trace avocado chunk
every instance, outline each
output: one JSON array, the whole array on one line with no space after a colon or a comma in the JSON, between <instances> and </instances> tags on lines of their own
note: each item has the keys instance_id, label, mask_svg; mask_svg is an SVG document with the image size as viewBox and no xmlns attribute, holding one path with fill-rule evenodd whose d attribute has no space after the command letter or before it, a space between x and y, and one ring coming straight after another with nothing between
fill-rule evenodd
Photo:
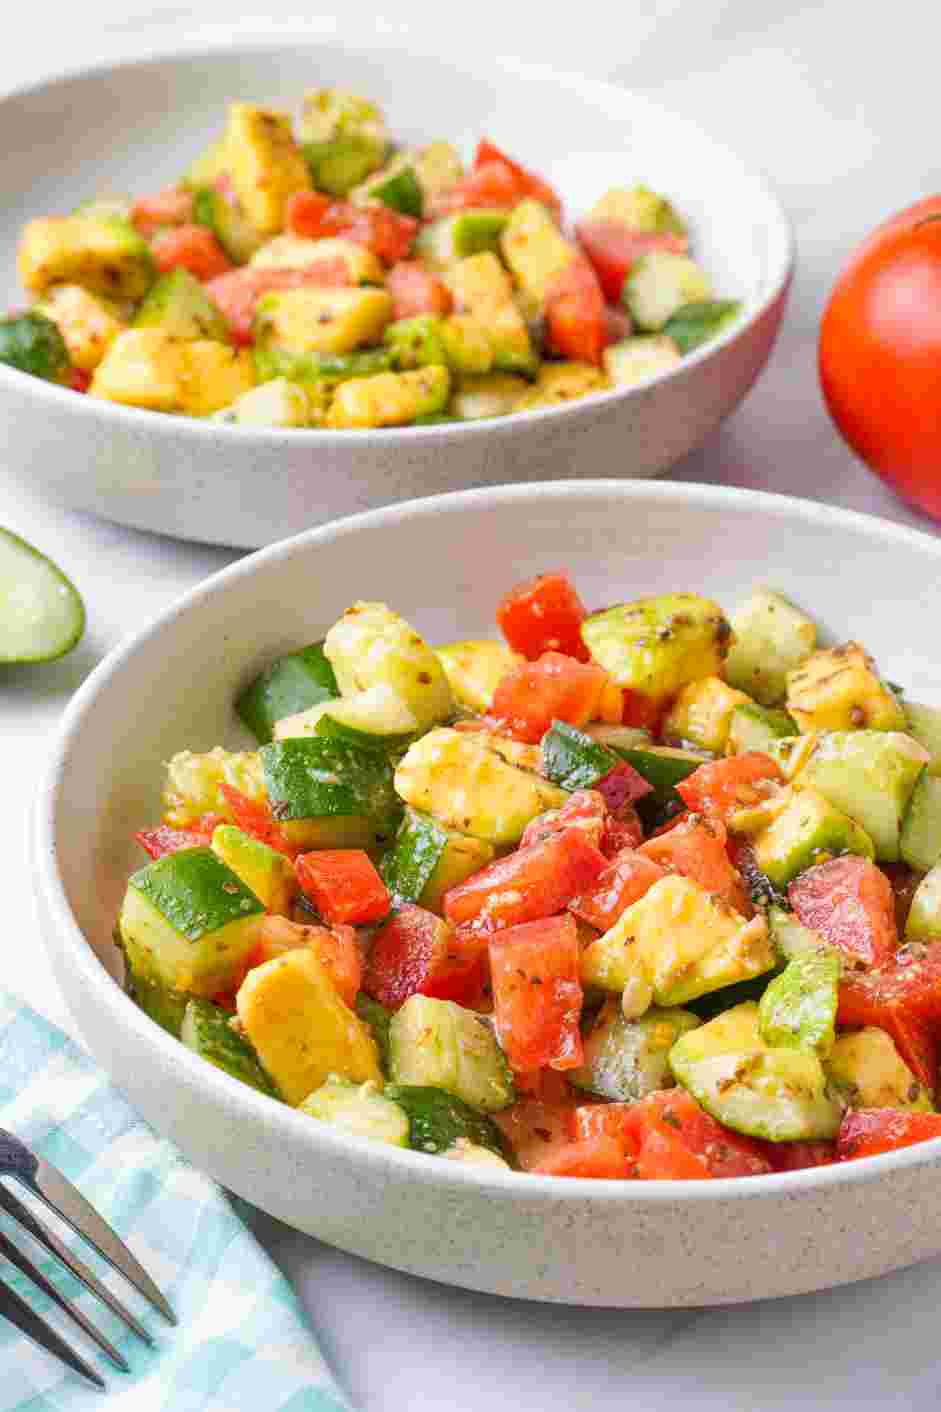
<instances>
[{"instance_id":1,"label":"avocado chunk","mask_svg":"<svg viewBox=\"0 0 941 1412\"><path fill-rule=\"evenodd\" d=\"M567 1072L568 1082L606 1099L625 1102L636 1101L657 1090L672 1086L674 1082L668 1059L669 1051L681 1036L701 1023L692 1012L679 1008L666 1009L652 1008L639 1019L627 1021L616 999L605 1003L584 1043L584 1063L578 1068Z\"/></svg>"},{"instance_id":2,"label":"avocado chunk","mask_svg":"<svg viewBox=\"0 0 941 1412\"><path fill-rule=\"evenodd\" d=\"M573 361L545 362L540 365L534 382L521 393L511 410L521 412L565 403L608 389L609 383L604 371L587 362Z\"/></svg>"},{"instance_id":3,"label":"avocado chunk","mask_svg":"<svg viewBox=\"0 0 941 1412\"><path fill-rule=\"evenodd\" d=\"M730 684L744 691L763 706L777 706L784 702L787 692L787 674L802 664L814 651L817 635L815 623L783 595L764 587L756 587L752 594L733 614L731 624L734 635L726 663L726 676Z\"/></svg>"},{"instance_id":4,"label":"avocado chunk","mask_svg":"<svg viewBox=\"0 0 941 1412\"><path fill-rule=\"evenodd\" d=\"M79 285L96 294L118 299L139 299L146 293L156 273L148 244L127 221L75 215L62 218L45 218L29 221L23 233L18 253L18 267L22 283L30 291L42 296L51 286L62 284Z\"/></svg>"},{"instance_id":5,"label":"avocado chunk","mask_svg":"<svg viewBox=\"0 0 941 1412\"><path fill-rule=\"evenodd\" d=\"M689 682L704 677L720 675L732 632L718 604L694 594L678 593L626 602L589 616L582 624L582 638L593 659L608 671L618 685L627 687L660 701L675 694Z\"/></svg>"},{"instance_id":6,"label":"avocado chunk","mask_svg":"<svg viewBox=\"0 0 941 1412\"><path fill-rule=\"evenodd\" d=\"M763 1041L770 1046L807 1050L825 1059L833 1048L841 963L835 951L828 946L817 950L807 950L791 959L783 972L770 982L759 1003L759 1028Z\"/></svg>"},{"instance_id":7,"label":"avocado chunk","mask_svg":"<svg viewBox=\"0 0 941 1412\"><path fill-rule=\"evenodd\" d=\"M352 605L330 629L324 642L324 652L332 667L341 695L349 696L377 685L387 685L404 701L412 712L420 729L425 729L447 718L453 710L453 700L446 676L435 653L413 627L384 603L358 601Z\"/></svg>"},{"instance_id":8,"label":"avocado chunk","mask_svg":"<svg viewBox=\"0 0 941 1412\"><path fill-rule=\"evenodd\" d=\"M941 708L905 702L903 708L907 724L905 728L908 734L929 752L930 758L927 768L928 774L941 777Z\"/></svg>"},{"instance_id":9,"label":"avocado chunk","mask_svg":"<svg viewBox=\"0 0 941 1412\"><path fill-rule=\"evenodd\" d=\"M915 892L906 925L905 935L906 941L927 941L941 940L941 864L936 864L922 880Z\"/></svg>"},{"instance_id":10,"label":"avocado chunk","mask_svg":"<svg viewBox=\"0 0 941 1412\"><path fill-rule=\"evenodd\" d=\"M85 372L93 372L101 361L114 339L126 326L126 305L93 294L77 285L58 285L50 289L42 301L32 312L33 316L42 315L53 321L62 337L71 364ZM36 343L35 334L31 334L19 360L13 361L10 351L4 358L3 346L5 329L17 320L0 321L0 361L7 361L28 371L37 370L36 357L40 354L38 376L51 376L55 381L63 375L67 365L62 363L61 352L53 341L55 352L50 366L44 338ZM23 366L24 351L29 365Z\"/></svg>"},{"instance_id":11,"label":"avocado chunk","mask_svg":"<svg viewBox=\"0 0 941 1412\"><path fill-rule=\"evenodd\" d=\"M611 928L582 952L580 971L583 985L622 994L623 1012L639 1018L653 1002L662 1007L682 1006L696 997L771 970L776 962L765 919L759 915L750 921L712 897L697 883L673 873L657 881L644 896L627 908Z\"/></svg>"},{"instance_id":12,"label":"avocado chunk","mask_svg":"<svg viewBox=\"0 0 941 1412\"><path fill-rule=\"evenodd\" d=\"M395 1014L390 1025L390 1079L395 1084L439 1088L483 1112L497 1111L510 1105L515 1097L511 1073L491 1027L481 1016L452 1002L415 994L410 997Z\"/></svg>"},{"instance_id":13,"label":"avocado chunk","mask_svg":"<svg viewBox=\"0 0 941 1412\"><path fill-rule=\"evenodd\" d=\"M156 411L175 412L193 416L208 416L229 406L256 384L251 354L217 341L198 337L182 339L160 326L123 330L113 341L94 374L88 394L111 401Z\"/></svg>"},{"instance_id":14,"label":"avocado chunk","mask_svg":"<svg viewBox=\"0 0 941 1412\"><path fill-rule=\"evenodd\" d=\"M852 853L871 859L875 856L873 843L863 829L833 805L815 789L803 788L793 792L784 808L753 840L755 861L759 869L778 887L783 887L804 870L835 854Z\"/></svg>"},{"instance_id":15,"label":"avocado chunk","mask_svg":"<svg viewBox=\"0 0 941 1412\"><path fill-rule=\"evenodd\" d=\"M809 952L814 953L827 950L829 945L817 932L802 925L793 913L778 905L772 905L768 910L768 921L772 939L776 947L786 962L790 961Z\"/></svg>"},{"instance_id":16,"label":"avocado chunk","mask_svg":"<svg viewBox=\"0 0 941 1412\"><path fill-rule=\"evenodd\" d=\"M386 140L386 124L381 108L373 101L343 88L325 88L307 92L304 96L300 120L300 130L303 141L312 142L326 141L335 137L356 134Z\"/></svg>"},{"instance_id":17,"label":"avocado chunk","mask_svg":"<svg viewBox=\"0 0 941 1412\"><path fill-rule=\"evenodd\" d=\"M384 1095L374 1080L359 1085L332 1075L300 1104L299 1111L350 1134L399 1147L408 1146L409 1122L402 1107Z\"/></svg>"},{"instance_id":18,"label":"avocado chunk","mask_svg":"<svg viewBox=\"0 0 941 1412\"><path fill-rule=\"evenodd\" d=\"M245 264L251 259L262 244L263 238L246 218L239 204L233 202L220 190L209 184L194 194L193 213L196 222L206 226L216 237L225 254L236 264Z\"/></svg>"},{"instance_id":19,"label":"avocado chunk","mask_svg":"<svg viewBox=\"0 0 941 1412\"><path fill-rule=\"evenodd\" d=\"M732 755L751 752L767 752L775 740L794 735L796 728L791 718L781 709L763 707L754 703L737 705L731 714L726 749L727 754Z\"/></svg>"},{"instance_id":20,"label":"avocado chunk","mask_svg":"<svg viewBox=\"0 0 941 1412\"><path fill-rule=\"evenodd\" d=\"M496 255L488 251L461 259L448 273L448 281L454 298L456 313L469 315L485 331L490 343L494 370L506 372L534 373L539 362L532 344L526 323L514 299L512 284Z\"/></svg>"},{"instance_id":21,"label":"avocado chunk","mask_svg":"<svg viewBox=\"0 0 941 1412\"><path fill-rule=\"evenodd\" d=\"M181 1028L180 1037L184 1046L228 1075L273 1098L279 1098L277 1090L261 1065L252 1047L233 1027L231 1014L206 1000L192 999L187 1004Z\"/></svg>"},{"instance_id":22,"label":"avocado chunk","mask_svg":"<svg viewBox=\"0 0 941 1412\"><path fill-rule=\"evenodd\" d=\"M266 799L263 773L259 756L255 751L232 752L216 746L212 751L199 754L188 751L177 752L169 761L163 795L165 808L164 822L174 828L187 829L205 814L217 814L227 821L234 821L231 808L221 789L223 784L233 787L253 801L260 802Z\"/></svg>"},{"instance_id":23,"label":"avocado chunk","mask_svg":"<svg viewBox=\"0 0 941 1412\"><path fill-rule=\"evenodd\" d=\"M473 711L486 712L491 705L496 687L507 674L523 663L524 658L502 643L490 640L467 640L450 643L435 649L456 700Z\"/></svg>"},{"instance_id":24,"label":"avocado chunk","mask_svg":"<svg viewBox=\"0 0 941 1412\"><path fill-rule=\"evenodd\" d=\"M154 862L130 877L119 921L120 935L135 976L150 978L171 989L211 998L236 983L244 962L255 943L259 919L265 914L262 902L209 847L180 850Z\"/></svg>"},{"instance_id":25,"label":"avocado chunk","mask_svg":"<svg viewBox=\"0 0 941 1412\"><path fill-rule=\"evenodd\" d=\"M383 341L391 351L396 369L411 370L422 367L446 364L446 358L443 337L444 319L431 313L394 321L384 330Z\"/></svg>"},{"instance_id":26,"label":"avocado chunk","mask_svg":"<svg viewBox=\"0 0 941 1412\"><path fill-rule=\"evenodd\" d=\"M303 387L284 378L278 378L261 384L240 396L228 407L214 414L214 418L224 423L245 426L294 428L305 427L311 424L311 406L307 393Z\"/></svg>"},{"instance_id":27,"label":"avocado chunk","mask_svg":"<svg viewBox=\"0 0 941 1412\"><path fill-rule=\"evenodd\" d=\"M607 222L623 225L633 232L674 234L684 238L687 234L687 225L668 199L643 184L638 184L631 188L616 187L608 190L598 199L587 218L587 222Z\"/></svg>"},{"instance_id":28,"label":"avocado chunk","mask_svg":"<svg viewBox=\"0 0 941 1412\"><path fill-rule=\"evenodd\" d=\"M733 712L738 708L752 704L746 694L730 686L718 676L709 676L690 683L682 689L663 723L662 734L665 739L684 740L705 750L718 754L724 752L727 745Z\"/></svg>"},{"instance_id":29,"label":"avocado chunk","mask_svg":"<svg viewBox=\"0 0 941 1412\"><path fill-rule=\"evenodd\" d=\"M211 847L216 854L239 878L263 904L267 911L287 915L298 888L296 874L289 858L233 825L221 824L213 832Z\"/></svg>"},{"instance_id":30,"label":"avocado chunk","mask_svg":"<svg viewBox=\"0 0 941 1412\"><path fill-rule=\"evenodd\" d=\"M340 134L324 140L304 142L302 149L315 189L337 197L345 197L382 166L387 148L386 140L363 133Z\"/></svg>"},{"instance_id":31,"label":"avocado chunk","mask_svg":"<svg viewBox=\"0 0 941 1412\"><path fill-rule=\"evenodd\" d=\"M326 425L335 428L369 428L408 425L418 418L433 415L443 410L447 403L451 380L446 367L429 365L406 373L383 372L374 376L346 381L337 388L326 419Z\"/></svg>"},{"instance_id":32,"label":"avocado chunk","mask_svg":"<svg viewBox=\"0 0 941 1412\"><path fill-rule=\"evenodd\" d=\"M871 730L904 731L907 724L903 709L894 693L880 678L873 660L859 644L850 642L842 646L815 652L787 675L787 708L801 732L818 731L844 731L867 728Z\"/></svg>"},{"instance_id":33,"label":"avocado chunk","mask_svg":"<svg viewBox=\"0 0 941 1412\"><path fill-rule=\"evenodd\" d=\"M899 849L902 860L917 870L927 872L941 860L941 777L930 774L926 768L915 785L902 828Z\"/></svg>"},{"instance_id":34,"label":"avocado chunk","mask_svg":"<svg viewBox=\"0 0 941 1412\"><path fill-rule=\"evenodd\" d=\"M55 382L64 382L71 368L71 361L66 343L56 322L49 316L37 310L25 314L0 320L0 363L31 375Z\"/></svg>"},{"instance_id":35,"label":"avocado chunk","mask_svg":"<svg viewBox=\"0 0 941 1412\"><path fill-rule=\"evenodd\" d=\"M646 334L631 336L607 347L603 355L603 365L608 378L613 386L633 386L650 378L670 370L681 362L681 354L675 341L666 334Z\"/></svg>"},{"instance_id":36,"label":"avocado chunk","mask_svg":"<svg viewBox=\"0 0 941 1412\"><path fill-rule=\"evenodd\" d=\"M850 1108L894 1108L927 1111L933 1111L931 1096L900 1056L890 1035L877 1027L866 1027L859 1030L841 1034L824 1065L832 1087Z\"/></svg>"},{"instance_id":37,"label":"avocado chunk","mask_svg":"<svg viewBox=\"0 0 941 1412\"><path fill-rule=\"evenodd\" d=\"M487 842L447 829L428 816L407 807L393 847L383 858L382 875L391 895L399 901L413 902L441 916L444 893L489 864L494 859L494 847Z\"/></svg>"},{"instance_id":38,"label":"avocado chunk","mask_svg":"<svg viewBox=\"0 0 941 1412\"><path fill-rule=\"evenodd\" d=\"M520 376L503 373L492 373L478 376L462 376L456 384L451 401L452 410L459 420L481 420L510 414L516 410L520 399L527 393L528 383Z\"/></svg>"},{"instance_id":39,"label":"avocado chunk","mask_svg":"<svg viewBox=\"0 0 941 1412\"><path fill-rule=\"evenodd\" d=\"M917 781L927 761L927 752L907 735L892 731L862 729L848 732L830 732L819 736L797 775L798 788L811 787L860 825L872 840L879 861L898 861L902 825Z\"/></svg>"},{"instance_id":40,"label":"avocado chunk","mask_svg":"<svg viewBox=\"0 0 941 1412\"><path fill-rule=\"evenodd\" d=\"M525 199L514 208L500 239L502 255L513 275L528 308L535 312L543 307L547 293L558 275L579 257L578 251L563 235L548 208L537 200Z\"/></svg>"},{"instance_id":41,"label":"avocado chunk","mask_svg":"<svg viewBox=\"0 0 941 1412\"><path fill-rule=\"evenodd\" d=\"M360 346L377 342L391 318L393 300L386 290L374 288L346 289L318 289L310 286L265 294L257 303L253 331L260 344L274 347L289 353L343 354L352 352Z\"/></svg>"},{"instance_id":42,"label":"avocado chunk","mask_svg":"<svg viewBox=\"0 0 941 1412\"><path fill-rule=\"evenodd\" d=\"M186 269L178 268L157 279L138 310L134 320L134 328L156 327L163 330L169 335L180 340L211 339L226 344L229 340L229 332L225 321L206 293L202 284Z\"/></svg>"},{"instance_id":43,"label":"avocado chunk","mask_svg":"<svg viewBox=\"0 0 941 1412\"><path fill-rule=\"evenodd\" d=\"M676 1079L719 1123L749 1136L775 1141L817 1140L835 1136L841 1120L841 1104L829 1093L824 1069L817 1055L809 1051L767 1044L759 1029L759 1006L754 1002L744 1002L680 1038L670 1053L670 1065Z\"/></svg>"},{"instance_id":44,"label":"avocado chunk","mask_svg":"<svg viewBox=\"0 0 941 1412\"><path fill-rule=\"evenodd\" d=\"M225 166L245 217L261 238L284 229L286 202L294 193L311 189L311 179L307 164L293 137L290 118L285 114L238 101L230 105L225 136Z\"/></svg>"}]
</instances>

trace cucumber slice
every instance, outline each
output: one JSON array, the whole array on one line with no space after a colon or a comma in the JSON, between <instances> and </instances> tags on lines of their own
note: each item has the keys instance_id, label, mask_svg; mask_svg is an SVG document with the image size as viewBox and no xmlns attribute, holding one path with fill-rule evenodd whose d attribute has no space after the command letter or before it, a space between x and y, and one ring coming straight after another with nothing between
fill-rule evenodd
<instances>
[{"instance_id":1,"label":"cucumber slice","mask_svg":"<svg viewBox=\"0 0 941 1412\"><path fill-rule=\"evenodd\" d=\"M390 1025L390 1077L397 1084L428 1086L443 1090L482 1111L496 1111L510 1105L516 1096L507 1062L490 1026L481 1016L452 1002L413 994L395 1014Z\"/></svg>"},{"instance_id":2,"label":"cucumber slice","mask_svg":"<svg viewBox=\"0 0 941 1412\"><path fill-rule=\"evenodd\" d=\"M810 1051L822 1059L830 1053L835 1041L835 1028L841 961L833 948L825 948L819 951L806 951L792 959L783 972L770 982L759 1003L759 1027L762 1039L769 1045Z\"/></svg>"},{"instance_id":3,"label":"cucumber slice","mask_svg":"<svg viewBox=\"0 0 941 1412\"><path fill-rule=\"evenodd\" d=\"M216 236L227 256L236 264L246 264L262 245L264 239L246 218L239 207L233 204L219 191L211 186L196 192L194 200L194 220L199 224L207 226Z\"/></svg>"},{"instance_id":4,"label":"cucumber slice","mask_svg":"<svg viewBox=\"0 0 941 1412\"><path fill-rule=\"evenodd\" d=\"M454 1095L434 1086L395 1084L385 1088L385 1097L399 1105L409 1120L409 1145L413 1150L434 1155L446 1155L462 1142L486 1149L512 1164L512 1154L500 1130L493 1121Z\"/></svg>"},{"instance_id":5,"label":"cucumber slice","mask_svg":"<svg viewBox=\"0 0 941 1412\"><path fill-rule=\"evenodd\" d=\"M388 1073L390 1056L389 1029L393 1017L391 1012L364 992L358 992L356 999L355 1010L358 1017L369 1026L377 1047L380 1063L384 1073Z\"/></svg>"},{"instance_id":6,"label":"cucumber slice","mask_svg":"<svg viewBox=\"0 0 941 1412\"><path fill-rule=\"evenodd\" d=\"M711 283L706 273L690 257L667 251L654 251L641 257L632 267L625 281L621 299L640 330L659 333L684 306L710 299L712 292Z\"/></svg>"},{"instance_id":7,"label":"cucumber slice","mask_svg":"<svg viewBox=\"0 0 941 1412\"><path fill-rule=\"evenodd\" d=\"M347 354L331 354L312 352L294 352L276 347L256 344L253 353L256 374L261 383L282 377L305 386L316 385L317 390L330 391L346 380L371 376L391 369L393 365L392 351L388 349L370 348Z\"/></svg>"},{"instance_id":8,"label":"cucumber slice","mask_svg":"<svg viewBox=\"0 0 941 1412\"><path fill-rule=\"evenodd\" d=\"M629 337L607 348L603 356L604 369L611 383L616 386L633 386L651 377L667 371L681 362L681 355L675 342L665 334L645 334Z\"/></svg>"},{"instance_id":9,"label":"cucumber slice","mask_svg":"<svg viewBox=\"0 0 941 1412\"><path fill-rule=\"evenodd\" d=\"M726 678L731 685L746 692L764 706L776 706L784 702L787 692L787 675L803 663L815 649L817 635L815 622L786 598L770 589L758 586L749 599L737 608L731 620L734 636L727 660Z\"/></svg>"},{"instance_id":10,"label":"cucumber slice","mask_svg":"<svg viewBox=\"0 0 941 1412\"><path fill-rule=\"evenodd\" d=\"M85 626L85 611L83 601L72 583L54 563L29 543L11 531L0 528L0 664L31 663L54 660L69 652L81 639Z\"/></svg>"},{"instance_id":11,"label":"cucumber slice","mask_svg":"<svg viewBox=\"0 0 941 1412\"><path fill-rule=\"evenodd\" d=\"M921 745L928 750L931 758L927 768L929 774L937 776L941 774L941 708L905 702L903 708L907 723L907 733Z\"/></svg>"},{"instance_id":12,"label":"cucumber slice","mask_svg":"<svg viewBox=\"0 0 941 1412\"><path fill-rule=\"evenodd\" d=\"M739 316L742 306L738 301L726 300L705 300L681 306L668 320L662 332L672 339L682 354L687 354L717 336Z\"/></svg>"},{"instance_id":13,"label":"cucumber slice","mask_svg":"<svg viewBox=\"0 0 941 1412\"><path fill-rule=\"evenodd\" d=\"M622 754L628 749L645 748L652 744L650 732L642 728L596 723L585 726L585 734L594 740Z\"/></svg>"},{"instance_id":14,"label":"cucumber slice","mask_svg":"<svg viewBox=\"0 0 941 1412\"><path fill-rule=\"evenodd\" d=\"M329 1079L300 1104L299 1111L351 1134L399 1147L409 1146L410 1124L403 1108L380 1092L374 1080L358 1085L332 1075Z\"/></svg>"},{"instance_id":15,"label":"cucumber slice","mask_svg":"<svg viewBox=\"0 0 941 1412\"><path fill-rule=\"evenodd\" d=\"M610 1100L632 1102L674 1083L668 1060L669 1051L681 1035L699 1026L700 1018L687 1009L651 1009L640 1019L629 1021L624 1017L619 1002L613 999L604 1006L584 1043L584 1062L580 1067L567 1073L568 1082Z\"/></svg>"},{"instance_id":16,"label":"cucumber slice","mask_svg":"<svg viewBox=\"0 0 941 1412\"><path fill-rule=\"evenodd\" d=\"M941 939L941 865L936 865L922 880L914 894L905 929L905 940L931 942Z\"/></svg>"},{"instance_id":17,"label":"cucumber slice","mask_svg":"<svg viewBox=\"0 0 941 1412\"><path fill-rule=\"evenodd\" d=\"M268 795L275 814L291 841L303 848L357 846L349 841L352 832L370 847L392 837L400 821L402 806L394 790L392 763L385 753L352 745L338 739L316 736L278 741L262 746L260 752ZM339 831L330 826L336 821L341 824ZM342 826L356 823L352 831Z\"/></svg>"},{"instance_id":18,"label":"cucumber slice","mask_svg":"<svg viewBox=\"0 0 941 1412\"><path fill-rule=\"evenodd\" d=\"M768 910L768 922L772 937L776 947L786 961L791 961L808 952L818 952L827 949L828 943L816 932L802 925L792 913L777 905L772 905Z\"/></svg>"},{"instance_id":19,"label":"cucumber slice","mask_svg":"<svg viewBox=\"0 0 941 1412\"><path fill-rule=\"evenodd\" d=\"M322 643L316 643L278 659L250 684L236 701L236 712L262 745L273 740L276 722L304 711L313 706L339 697L339 691L332 668L323 651Z\"/></svg>"},{"instance_id":20,"label":"cucumber slice","mask_svg":"<svg viewBox=\"0 0 941 1412\"><path fill-rule=\"evenodd\" d=\"M905 816L900 839L899 850L902 859L912 867L920 871L929 872L941 859L941 778L930 774L926 770L918 779Z\"/></svg>"},{"instance_id":21,"label":"cucumber slice","mask_svg":"<svg viewBox=\"0 0 941 1412\"><path fill-rule=\"evenodd\" d=\"M620 764L620 756L612 750L570 725L560 721L555 721L542 739L541 746L543 772L552 782L569 791L591 788Z\"/></svg>"},{"instance_id":22,"label":"cucumber slice","mask_svg":"<svg viewBox=\"0 0 941 1412\"><path fill-rule=\"evenodd\" d=\"M135 965L133 953L129 955L119 930L115 928L113 940L125 957L125 977L124 988L129 997L157 1024L175 1038L179 1040L185 1011L190 998L187 994L166 987Z\"/></svg>"},{"instance_id":23,"label":"cucumber slice","mask_svg":"<svg viewBox=\"0 0 941 1412\"><path fill-rule=\"evenodd\" d=\"M765 707L753 703L737 706L732 712L726 749L730 755L752 752L765 752L776 739L785 738L796 734L796 726L785 710Z\"/></svg>"},{"instance_id":24,"label":"cucumber slice","mask_svg":"<svg viewBox=\"0 0 941 1412\"><path fill-rule=\"evenodd\" d=\"M434 913L440 913L445 892L486 866L494 858L494 848L486 842L446 829L429 816L408 807L393 848L383 859L382 874L390 893L398 900L417 903Z\"/></svg>"},{"instance_id":25,"label":"cucumber slice","mask_svg":"<svg viewBox=\"0 0 941 1412\"><path fill-rule=\"evenodd\" d=\"M252 1047L231 1026L232 1017L228 1012L206 1000L193 999L187 1004L180 1034L183 1045L227 1074L273 1098L280 1098L278 1092L261 1065Z\"/></svg>"}]
</instances>

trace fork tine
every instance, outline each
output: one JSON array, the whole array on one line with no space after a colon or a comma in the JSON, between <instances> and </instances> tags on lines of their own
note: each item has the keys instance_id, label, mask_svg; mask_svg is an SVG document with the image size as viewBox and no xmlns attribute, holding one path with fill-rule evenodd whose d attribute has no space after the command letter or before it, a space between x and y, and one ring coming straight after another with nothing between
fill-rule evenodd
<instances>
[{"instance_id":1,"label":"fork tine","mask_svg":"<svg viewBox=\"0 0 941 1412\"><path fill-rule=\"evenodd\" d=\"M29 1189L81 1236L117 1271L143 1295L171 1324L176 1325L177 1319L170 1305L151 1278L112 1229L73 1185L53 1166L41 1158L36 1158L32 1173L15 1173Z\"/></svg>"},{"instance_id":2,"label":"fork tine","mask_svg":"<svg viewBox=\"0 0 941 1412\"><path fill-rule=\"evenodd\" d=\"M83 1331L111 1360L122 1371L129 1372L129 1365L117 1349L97 1329L78 1308L74 1307L44 1275L16 1246L4 1233L0 1231L0 1253L78 1325Z\"/></svg>"},{"instance_id":3,"label":"fork tine","mask_svg":"<svg viewBox=\"0 0 941 1412\"><path fill-rule=\"evenodd\" d=\"M150 1346L154 1347L154 1340L147 1330L120 1302L79 1257L73 1254L52 1232L47 1230L17 1198L0 1181L0 1206L32 1236L42 1246L65 1265L76 1278L100 1300L139 1337Z\"/></svg>"},{"instance_id":4,"label":"fork tine","mask_svg":"<svg viewBox=\"0 0 941 1412\"><path fill-rule=\"evenodd\" d=\"M76 1353L65 1340L40 1317L19 1295L0 1280L0 1316L4 1317L30 1339L102 1390L106 1390L106 1384L99 1374Z\"/></svg>"}]
</instances>

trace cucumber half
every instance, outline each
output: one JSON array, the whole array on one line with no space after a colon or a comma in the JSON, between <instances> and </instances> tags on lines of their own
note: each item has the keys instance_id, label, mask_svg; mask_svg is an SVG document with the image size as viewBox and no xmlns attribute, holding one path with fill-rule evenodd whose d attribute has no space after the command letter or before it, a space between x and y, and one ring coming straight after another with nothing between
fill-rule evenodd
<instances>
[{"instance_id":1,"label":"cucumber half","mask_svg":"<svg viewBox=\"0 0 941 1412\"><path fill-rule=\"evenodd\" d=\"M68 653L81 639L85 625L85 610L81 596L67 577L54 563L29 543L11 531L0 528L0 664L36 663L53 660Z\"/></svg>"}]
</instances>

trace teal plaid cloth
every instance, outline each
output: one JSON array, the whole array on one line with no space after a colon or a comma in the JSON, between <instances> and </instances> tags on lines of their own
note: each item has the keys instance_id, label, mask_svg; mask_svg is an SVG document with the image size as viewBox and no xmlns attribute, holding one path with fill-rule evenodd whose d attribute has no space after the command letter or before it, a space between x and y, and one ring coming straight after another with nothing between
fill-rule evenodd
<instances>
[{"instance_id":1,"label":"teal plaid cloth","mask_svg":"<svg viewBox=\"0 0 941 1412\"><path fill-rule=\"evenodd\" d=\"M6 1127L68 1176L116 1229L168 1297L180 1322L172 1329L119 1278L109 1274L105 1282L139 1315L157 1341L150 1350L53 1260L48 1259L1 1214L0 1222L60 1289L78 1304L129 1360L131 1374L118 1372L12 1267L0 1261L0 1278L27 1298L106 1377L109 1392L103 1395L74 1375L0 1319L0 1412L111 1412L333 1412L349 1412L350 1405L337 1389L292 1289L240 1219L234 1204L218 1187L187 1164L172 1146L154 1135L86 1055L61 1032L27 1006L0 989L0 1126ZM94 1255L81 1251L100 1274L107 1269Z\"/></svg>"}]
</instances>

